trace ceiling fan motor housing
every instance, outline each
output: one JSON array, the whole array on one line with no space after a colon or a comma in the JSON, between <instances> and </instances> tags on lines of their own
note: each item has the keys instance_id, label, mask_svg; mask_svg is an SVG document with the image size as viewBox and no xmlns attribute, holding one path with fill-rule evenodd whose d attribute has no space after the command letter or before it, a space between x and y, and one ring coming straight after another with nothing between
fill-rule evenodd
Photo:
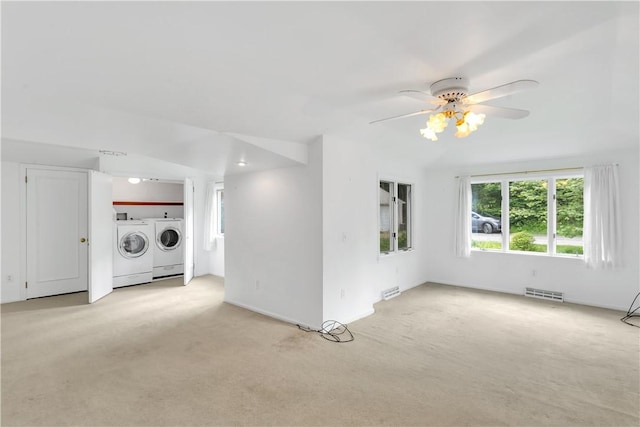
<instances>
[{"instance_id":1,"label":"ceiling fan motor housing","mask_svg":"<svg viewBox=\"0 0 640 427\"><path fill-rule=\"evenodd\" d=\"M434 82L430 87L430 93L434 96L447 101L459 100L468 95L468 90L469 82L467 78L461 77L454 77L441 80Z\"/></svg>"}]
</instances>

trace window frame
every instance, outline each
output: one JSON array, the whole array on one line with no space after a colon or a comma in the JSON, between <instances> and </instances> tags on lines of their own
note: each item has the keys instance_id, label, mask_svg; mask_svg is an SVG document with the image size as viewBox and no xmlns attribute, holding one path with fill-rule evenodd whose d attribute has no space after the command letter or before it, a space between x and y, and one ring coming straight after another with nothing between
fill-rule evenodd
<instances>
[{"instance_id":1,"label":"window frame","mask_svg":"<svg viewBox=\"0 0 640 427\"><path fill-rule=\"evenodd\" d=\"M520 254L525 255L583 259L585 254L571 254L557 253L557 197L556 184L557 180L579 178L584 179L584 170L559 170L555 171L527 172L487 176L471 177L470 184L501 183L501 227L503 231L501 235L501 249L475 248L471 245L471 250L479 252ZM509 234L510 227L509 214L510 202L509 185L510 181L547 180L547 252L540 252L511 250ZM584 250L584 239L582 245Z\"/></svg>"},{"instance_id":2,"label":"window frame","mask_svg":"<svg viewBox=\"0 0 640 427\"><path fill-rule=\"evenodd\" d=\"M377 216L377 247L378 257L385 257L397 254L410 252L415 249L415 226L414 222L415 214L415 202L416 186L413 181L384 176L379 176L377 182L377 205L378 209ZM380 187L381 183L386 183L390 184L391 190L391 203L394 207L390 209L390 251L380 251L380 229L382 225L380 207ZM400 216L399 213L400 205L398 202L398 187L402 185L408 186L409 190L409 197L408 195L409 205L406 211L407 235L407 248L398 248L399 232L399 220Z\"/></svg>"}]
</instances>

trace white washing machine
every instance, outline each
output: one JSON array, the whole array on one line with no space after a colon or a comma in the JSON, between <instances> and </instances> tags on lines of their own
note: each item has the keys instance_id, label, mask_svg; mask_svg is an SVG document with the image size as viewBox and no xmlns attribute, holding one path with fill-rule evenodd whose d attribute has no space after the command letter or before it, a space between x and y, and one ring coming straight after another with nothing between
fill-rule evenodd
<instances>
[{"instance_id":1,"label":"white washing machine","mask_svg":"<svg viewBox=\"0 0 640 427\"><path fill-rule=\"evenodd\" d=\"M124 220L114 222L114 233L113 288L151 282L153 277L153 246L154 229L152 224L148 221L134 220Z\"/></svg>"},{"instance_id":2,"label":"white washing machine","mask_svg":"<svg viewBox=\"0 0 640 427\"><path fill-rule=\"evenodd\" d=\"M153 278L156 279L166 278L184 274L184 268L183 218L157 218L153 220L155 228L155 240L153 262Z\"/></svg>"}]
</instances>

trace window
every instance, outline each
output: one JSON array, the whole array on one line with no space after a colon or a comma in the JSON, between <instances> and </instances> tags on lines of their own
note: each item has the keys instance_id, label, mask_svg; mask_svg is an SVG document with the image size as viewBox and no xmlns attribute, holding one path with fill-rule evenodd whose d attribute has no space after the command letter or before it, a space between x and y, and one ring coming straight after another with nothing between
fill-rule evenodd
<instances>
[{"instance_id":1,"label":"window","mask_svg":"<svg viewBox=\"0 0 640 427\"><path fill-rule=\"evenodd\" d=\"M584 180L582 175L563 175L538 176L525 179L514 177L508 177L498 180L473 182L471 186L472 194L472 249L544 253L551 255L579 256L583 254L582 230L583 226L583 192Z\"/></svg>"},{"instance_id":2,"label":"window","mask_svg":"<svg viewBox=\"0 0 640 427\"><path fill-rule=\"evenodd\" d=\"M584 246L583 241L584 191L584 179L580 177L556 179L556 249L557 253L578 255L582 255Z\"/></svg>"},{"instance_id":3,"label":"window","mask_svg":"<svg viewBox=\"0 0 640 427\"><path fill-rule=\"evenodd\" d=\"M508 182L509 190L509 205L508 209L509 227L509 249L517 251L538 252L547 252L548 234L548 180L533 180L512 181Z\"/></svg>"},{"instance_id":4,"label":"window","mask_svg":"<svg viewBox=\"0 0 640 427\"><path fill-rule=\"evenodd\" d=\"M224 235L224 189L225 188L221 187L216 189L216 230L216 234L220 235Z\"/></svg>"},{"instance_id":5,"label":"window","mask_svg":"<svg viewBox=\"0 0 640 427\"><path fill-rule=\"evenodd\" d=\"M501 190L501 184L497 182L483 183L471 184L472 196L471 211L472 227L472 248L489 249L502 249L501 223L501 205L502 201Z\"/></svg>"},{"instance_id":6,"label":"window","mask_svg":"<svg viewBox=\"0 0 640 427\"><path fill-rule=\"evenodd\" d=\"M381 254L386 254L398 251L405 251L412 248L412 185L390 181L379 181L379 250Z\"/></svg>"}]
</instances>

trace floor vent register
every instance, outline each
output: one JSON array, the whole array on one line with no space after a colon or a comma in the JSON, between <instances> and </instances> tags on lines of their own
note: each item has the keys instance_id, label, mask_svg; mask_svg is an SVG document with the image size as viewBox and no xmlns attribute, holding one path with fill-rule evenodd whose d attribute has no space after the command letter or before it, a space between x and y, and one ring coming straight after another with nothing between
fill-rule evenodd
<instances>
[{"instance_id":1,"label":"floor vent register","mask_svg":"<svg viewBox=\"0 0 640 427\"><path fill-rule=\"evenodd\" d=\"M526 287L525 292L525 296L543 299L561 302L565 301L564 300L563 293L559 292L544 290Z\"/></svg>"},{"instance_id":2,"label":"floor vent register","mask_svg":"<svg viewBox=\"0 0 640 427\"><path fill-rule=\"evenodd\" d=\"M396 286L382 291L382 298L383 300L387 300L397 296L400 295L400 291L398 286Z\"/></svg>"}]
</instances>

